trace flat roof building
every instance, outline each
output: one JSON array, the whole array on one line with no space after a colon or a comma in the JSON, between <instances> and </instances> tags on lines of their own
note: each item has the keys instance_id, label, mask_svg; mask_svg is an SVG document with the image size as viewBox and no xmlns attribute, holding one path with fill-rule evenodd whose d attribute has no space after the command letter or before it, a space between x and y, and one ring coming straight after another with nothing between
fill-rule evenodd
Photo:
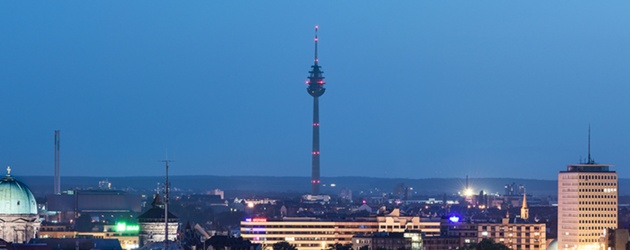
<instances>
[{"instance_id":1,"label":"flat roof building","mask_svg":"<svg viewBox=\"0 0 630 250\"><path fill-rule=\"evenodd\" d=\"M352 244L352 237L358 234L371 234L379 232L403 232L406 230L416 230L420 231L426 235L440 235L440 218L421 218L417 216L401 216L398 209L394 209L391 213L386 215L373 217L363 217L350 220L329 220L305 217L287 217L280 219L254 218L249 218L241 222L241 235L244 239L249 240L253 243L262 244L263 249L270 249L273 244L282 241L286 241L302 250L317 249L324 249L333 244Z\"/></svg>"},{"instance_id":2,"label":"flat roof building","mask_svg":"<svg viewBox=\"0 0 630 250\"><path fill-rule=\"evenodd\" d=\"M510 223L508 218L503 218L502 223L483 223L449 222L447 235L453 237L460 237L462 245L460 247L473 245L479 243L485 238L491 239L498 243L504 244L511 249L537 249L542 250L546 249L546 225L543 223L532 223L522 222Z\"/></svg>"},{"instance_id":3,"label":"flat roof building","mask_svg":"<svg viewBox=\"0 0 630 250\"><path fill-rule=\"evenodd\" d=\"M605 229L616 229L618 225L617 211L618 203L618 181L616 172L609 170L610 164L596 164L589 159L589 163L568 165L567 170L559 172L558 179L558 249L600 249L600 240L604 235Z\"/></svg>"}]
</instances>

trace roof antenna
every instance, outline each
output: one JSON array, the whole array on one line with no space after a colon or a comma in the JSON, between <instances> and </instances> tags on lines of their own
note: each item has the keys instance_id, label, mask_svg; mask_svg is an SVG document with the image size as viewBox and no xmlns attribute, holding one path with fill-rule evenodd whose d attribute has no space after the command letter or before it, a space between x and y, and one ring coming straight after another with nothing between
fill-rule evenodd
<instances>
[{"instance_id":1,"label":"roof antenna","mask_svg":"<svg viewBox=\"0 0 630 250\"><path fill-rule=\"evenodd\" d=\"M315 48L314 61L316 65L318 61L318 34L317 36L318 29L318 25L316 25L315 28L315 36L314 40L315 44Z\"/></svg>"},{"instance_id":2,"label":"roof antenna","mask_svg":"<svg viewBox=\"0 0 630 250\"><path fill-rule=\"evenodd\" d=\"M588 135L588 159L587 164L594 164L594 162L591 157L591 148L590 150L591 142L591 127L589 122Z\"/></svg>"}]
</instances>

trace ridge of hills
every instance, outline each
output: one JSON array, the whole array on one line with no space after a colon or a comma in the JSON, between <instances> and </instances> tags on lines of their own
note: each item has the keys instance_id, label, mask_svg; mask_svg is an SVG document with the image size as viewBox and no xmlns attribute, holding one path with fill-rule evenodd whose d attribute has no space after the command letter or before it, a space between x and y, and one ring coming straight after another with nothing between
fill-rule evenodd
<instances>
[{"instance_id":1,"label":"ridge of hills","mask_svg":"<svg viewBox=\"0 0 630 250\"><path fill-rule=\"evenodd\" d=\"M310 189L310 177L240 176L230 176L200 175L198 176L169 176L173 190L192 193L204 193L213 189L220 189L225 191L226 197L230 197L232 193L258 195L272 193L308 193ZM394 178L358 177L324 177L322 190L324 194L338 195L342 189L347 188L351 189L355 196L380 196L384 193L390 193L397 187L402 185L413 188L414 195L431 195L455 194L465 188L465 178L436 178L416 179ZM155 191L160 183L164 182L163 176L107 177L77 177L67 176L61 178L62 190L77 189L98 189L99 181L106 180L110 181L113 189L142 193ZM548 196L555 197L557 193L557 181L513 178L469 178L469 185L476 194L482 190L486 193L495 194L504 194L506 184L524 185L528 194L539 196ZM17 178L31 188L36 197L41 197L50 193L53 187L53 176L18 176ZM630 179L619 179L619 195L630 195Z\"/></svg>"}]
</instances>

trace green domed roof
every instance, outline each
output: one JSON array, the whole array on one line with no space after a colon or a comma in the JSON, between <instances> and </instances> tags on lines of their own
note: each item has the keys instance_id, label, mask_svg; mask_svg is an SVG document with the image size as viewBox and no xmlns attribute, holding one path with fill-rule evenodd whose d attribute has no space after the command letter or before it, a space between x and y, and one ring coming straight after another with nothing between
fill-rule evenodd
<instances>
[{"instance_id":1,"label":"green domed roof","mask_svg":"<svg viewBox=\"0 0 630 250\"><path fill-rule=\"evenodd\" d=\"M24 184L14 179L10 174L10 168L8 168L8 174L0 180L0 215L7 215L30 214L37 214L37 205L34 196L28 187Z\"/></svg>"}]
</instances>

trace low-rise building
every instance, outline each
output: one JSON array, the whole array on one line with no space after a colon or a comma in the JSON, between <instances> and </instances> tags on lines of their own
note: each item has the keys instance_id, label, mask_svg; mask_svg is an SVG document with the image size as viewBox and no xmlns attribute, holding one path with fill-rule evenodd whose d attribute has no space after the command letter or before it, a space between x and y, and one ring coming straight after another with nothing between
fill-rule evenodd
<instances>
[{"instance_id":1,"label":"low-rise building","mask_svg":"<svg viewBox=\"0 0 630 250\"><path fill-rule=\"evenodd\" d=\"M485 238L493 239L496 243L501 243L512 249L546 249L546 225L543 223L532 223L522 222L510 223L508 218L503 218L502 223L479 223L457 222L449 221L447 236L461 237L463 246L472 245L478 243Z\"/></svg>"},{"instance_id":2,"label":"low-rise building","mask_svg":"<svg viewBox=\"0 0 630 250\"><path fill-rule=\"evenodd\" d=\"M253 243L261 244L264 249L269 249L274 243L286 241L302 250L317 249L324 249L334 244L352 244L352 237L358 234L366 235L381 232L404 232L407 230L416 230L430 236L435 236L440 235L440 220L437 218L421 218L417 216L402 216L397 208L390 213L382 216L353 218L352 220L329 220L305 217L287 217L280 219L256 218L249 218L241 222L241 235L244 239L249 240Z\"/></svg>"},{"instance_id":3,"label":"low-rise building","mask_svg":"<svg viewBox=\"0 0 630 250\"><path fill-rule=\"evenodd\" d=\"M379 232L367 235L355 235L352 240L352 249L359 250L393 249L422 250L423 250L422 233L418 231L408 231L404 232Z\"/></svg>"}]
</instances>

